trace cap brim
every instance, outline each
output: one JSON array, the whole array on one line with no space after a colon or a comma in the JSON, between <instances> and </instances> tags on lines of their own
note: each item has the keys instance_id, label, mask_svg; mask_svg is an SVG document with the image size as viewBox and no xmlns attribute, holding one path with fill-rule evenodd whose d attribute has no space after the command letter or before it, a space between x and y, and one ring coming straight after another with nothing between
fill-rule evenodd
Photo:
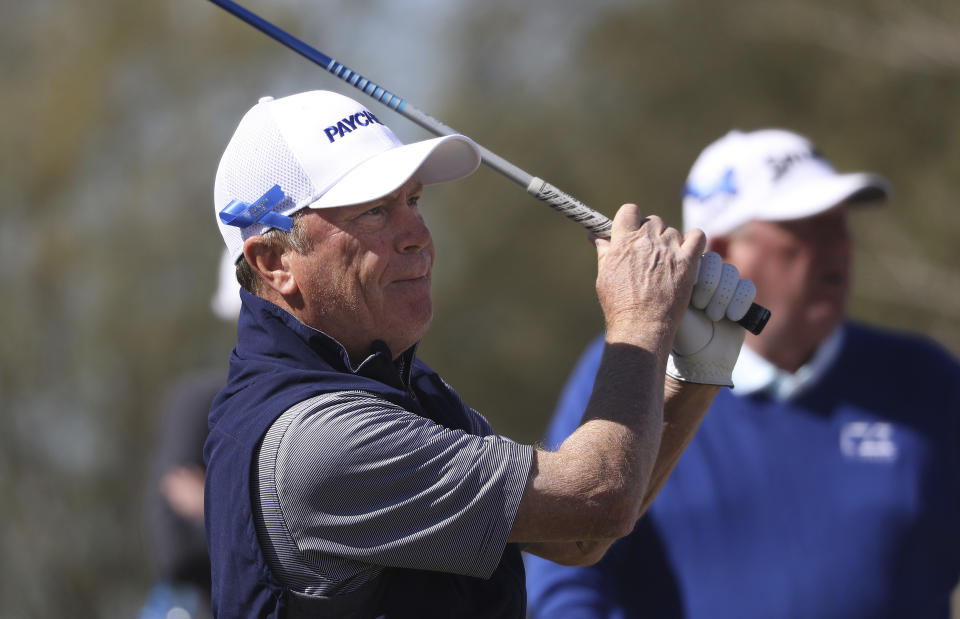
<instances>
[{"instance_id":1,"label":"cap brim","mask_svg":"<svg viewBox=\"0 0 960 619\"><path fill-rule=\"evenodd\" d=\"M881 176L869 173L849 173L815 179L804 179L790 185L783 186L773 195L768 197L769 202L775 203L775 207L761 205L752 218L769 221L786 221L810 217L831 209L843 203L864 202L878 202L887 198L890 192L889 183Z\"/></svg>"},{"instance_id":2,"label":"cap brim","mask_svg":"<svg viewBox=\"0 0 960 619\"><path fill-rule=\"evenodd\" d=\"M360 204L376 200L396 190L411 178L416 177L424 186L456 180L472 174L480 165L481 157L478 146L468 137L460 135L450 135L396 147L378 154L352 169L321 196L309 204L308 208L321 209Z\"/></svg>"}]
</instances>

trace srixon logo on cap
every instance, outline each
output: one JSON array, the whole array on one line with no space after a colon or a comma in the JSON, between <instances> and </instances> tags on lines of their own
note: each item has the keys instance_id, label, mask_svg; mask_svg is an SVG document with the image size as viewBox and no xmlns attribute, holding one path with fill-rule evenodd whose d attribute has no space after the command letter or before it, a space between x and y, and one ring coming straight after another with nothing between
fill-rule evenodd
<instances>
[{"instance_id":1,"label":"srixon logo on cap","mask_svg":"<svg viewBox=\"0 0 960 619\"><path fill-rule=\"evenodd\" d=\"M777 157L771 156L766 159L766 163L772 168L774 181L780 180L795 164L812 159L823 159L822 153L815 149L791 152Z\"/></svg>"},{"instance_id":2,"label":"srixon logo on cap","mask_svg":"<svg viewBox=\"0 0 960 619\"><path fill-rule=\"evenodd\" d=\"M375 123L383 125L370 111L362 111L340 120L336 125L332 125L326 128L324 132L331 144L337 139L341 138L355 130Z\"/></svg>"}]
</instances>

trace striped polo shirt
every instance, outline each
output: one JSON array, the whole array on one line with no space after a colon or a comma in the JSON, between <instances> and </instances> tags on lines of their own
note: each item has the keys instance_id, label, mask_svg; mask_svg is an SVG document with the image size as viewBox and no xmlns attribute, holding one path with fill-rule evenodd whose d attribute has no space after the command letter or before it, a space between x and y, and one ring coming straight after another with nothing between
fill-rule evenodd
<instances>
[{"instance_id":1,"label":"striped polo shirt","mask_svg":"<svg viewBox=\"0 0 960 619\"><path fill-rule=\"evenodd\" d=\"M260 543L269 564L283 586L302 593L333 596L351 592L378 576L386 566L430 570L487 578L495 571L506 544L532 462L533 448L493 434L486 420L470 408L470 432L449 429L369 392L343 391L319 395L292 406L273 422L259 447L254 475L254 516Z\"/></svg>"}]
</instances>

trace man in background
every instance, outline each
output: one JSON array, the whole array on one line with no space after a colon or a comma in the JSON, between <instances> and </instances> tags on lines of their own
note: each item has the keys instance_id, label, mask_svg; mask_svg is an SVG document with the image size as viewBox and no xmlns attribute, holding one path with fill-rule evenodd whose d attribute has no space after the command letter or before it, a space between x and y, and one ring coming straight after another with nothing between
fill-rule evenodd
<instances>
[{"instance_id":1,"label":"man in background","mask_svg":"<svg viewBox=\"0 0 960 619\"><path fill-rule=\"evenodd\" d=\"M203 507L205 474L203 446L208 434L207 420L211 404L227 377L224 368L196 369L180 377L167 391L159 409L158 446L152 457L151 482L148 488L148 512L156 579L138 619L167 619L175 610L181 618L203 619L211 617L210 600L211 591L210 562L205 536ZM239 288L228 252L223 251L219 263L217 288L211 299L211 309L217 318L235 325L240 308Z\"/></svg>"},{"instance_id":2,"label":"man in background","mask_svg":"<svg viewBox=\"0 0 960 619\"><path fill-rule=\"evenodd\" d=\"M788 131L771 129L749 132L732 131L703 150L689 174L683 205L684 228L703 228L712 249L757 285L757 302L770 309L773 315L761 336L748 335L733 373L734 389L721 391L654 504L630 535L617 542L597 565L570 569L533 557L526 557L531 614L534 618L561 617L817 618L948 617L951 591L960 577L960 364L942 348L922 337L878 329L845 318L851 278L851 245L847 210L887 198L887 181L873 174L838 174L805 137ZM568 383L548 431L547 446L559 443L575 426L592 389L599 353L596 341L584 353Z\"/></svg>"}]
</instances>

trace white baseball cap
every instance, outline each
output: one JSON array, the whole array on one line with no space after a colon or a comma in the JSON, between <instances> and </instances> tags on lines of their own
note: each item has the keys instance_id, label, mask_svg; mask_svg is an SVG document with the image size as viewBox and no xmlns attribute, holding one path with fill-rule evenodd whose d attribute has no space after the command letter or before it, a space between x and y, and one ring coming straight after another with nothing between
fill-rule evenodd
<instances>
[{"instance_id":1,"label":"white baseball cap","mask_svg":"<svg viewBox=\"0 0 960 619\"><path fill-rule=\"evenodd\" d=\"M231 259L235 263L241 256L244 241L273 227L289 229L290 215L304 208L328 208L365 203L390 194L412 177L427 185L455 180L469 175L479 167L481 158L477 145L464 135L451 135L404 145L392 131L363 106L350 98L330 91L310 91L277 99L264 97L244 115L222 157L217 171L214 189L215 216Z\"/></svg>"},{"instance_id":2,"label":"white baseball cap","mask_svg":"<svg viewBox=\"0 0 960 619\"><path fill-rule=\"evenodd\" d=\"M781 221L806 218L823 212L845 202L874 202L887 198L890 192L890 184L880 175L864 172L839 174L807 138L784 129L764 129L751 132L731 131L705 148L693 165L684 188L683 207L683 221L685 230L700 228L709 236L724 236L750 220Z\"/></svg>"}]
</instances>

